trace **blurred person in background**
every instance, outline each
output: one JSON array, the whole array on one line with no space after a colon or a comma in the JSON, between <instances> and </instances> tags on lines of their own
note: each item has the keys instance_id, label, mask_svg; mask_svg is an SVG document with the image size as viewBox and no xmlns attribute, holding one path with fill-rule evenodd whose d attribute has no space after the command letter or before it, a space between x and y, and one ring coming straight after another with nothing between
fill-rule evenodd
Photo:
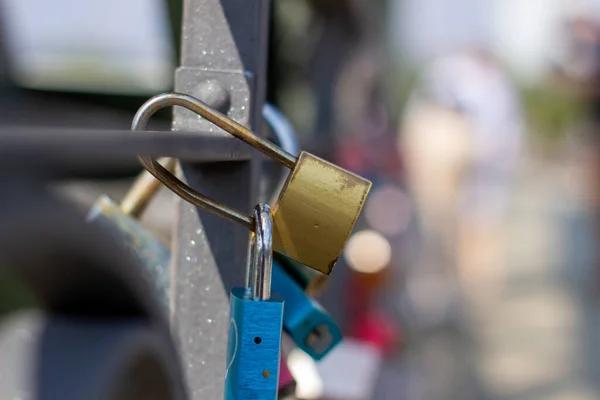
<instances>
[{"instance_id":1,"label":"blurred person in background","mask_svg":"<svg viewBox=\"0 0 600 400\"><path fill-rule=\"evenodd\" d=\"M569 94L572 99L582 104L587 110L583 132L585 145L581 147L581 152L578 156L587 172L587 176L585 196L595 219L595 226L600 226L600 163L600 23L598 12L584 7L567 19L564 27L565 45L556 65L554 77ZM595 279L596 291L600 291L600 258L596 253L596 275Z\"/></svg>"},{"instance_id":2,"label":"blurred person in background","mask_svg":"<svg viewBox=\"0 0 600 400\"><path fill-rule=\"evenodd\" d=\"M412 310L419 350L411 364L416 366L412 385L416 391L410 398L443 399L485 398L472 357L474 343L464 317L468 317L468 306L463 308L463 298L472 307L483 303L500 285L505 262L503 229L513 177L517 167L522 144L521 113L518 96L512 84L496 60L486 50L472 49L437 58L425 68L409 100L400 124L399 148L402 154L408 189L413 198L420 227L421 245L417 261L408 270L405 297Z\"/></svg>"},{"instance_id":3,"label":"blurred person in background","mask_svg":"<svg viewBox=\"0 0 600 400\"><path fill-rule=\"evenodd\" d=\"M460 283L467 296L477 289L480 294L490 293L489 289L500 281L504 263L502 226L508 204L512 178L517 167L523 139L520 103L515 88L496 60L486 50L474 49L439 58L425 70L420 83L410 99L401 128L402 138L401 143L410 188L415 198L422 223L425 254L446 265L456 265Z\"/></svg>"}]
</instances>

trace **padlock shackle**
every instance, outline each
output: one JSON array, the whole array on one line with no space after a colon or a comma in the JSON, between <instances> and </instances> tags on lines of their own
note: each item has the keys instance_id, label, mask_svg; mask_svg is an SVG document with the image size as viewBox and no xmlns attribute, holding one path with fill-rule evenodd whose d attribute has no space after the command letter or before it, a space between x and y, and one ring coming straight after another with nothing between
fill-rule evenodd
<instances>
[{"instance_id":1,"label":"padlock shackle","mask_svg":"<svg viewBox=\"0 0 600 400\"><path fill-rule=\"evenodd\" d=\"M294 168L297 158L278 147L271 142L255 134L250 130L210 107L201 101L191 96L179 93L165 93L153 97L144 103L137 111L132 123L131 129L135 131L143 131L152 115L163 108L171 106L180 106L198 114L219 127L289 168ZM138 155L138 159L145 169L177 195L190 203L223 218L242 225L251 231L255 229L255 218L208 197L193 189L176 177L159 163L151 157Z\"/></svg>"},{"instance_id":2,"label":"padlock shackle","mask_svg":"<svg viewBox=\"0 0 600 400\"><path fill-rule=\"evenodd\" d=\"M270 207L266 204L258 204L254 209L255 228L251 236L248 254L248 267L246 273L246 285L248 298L253 300L264 301L269 299L271 295L271 287L273 263L273 220Z\"/></svg>"},{"instance_id":3,"label":"padlock shackle","mask_svg":"<svg viewBox=\"0 0 600 400\"><path fill-rule=\"evenodd\" d=\"M132 130L144 130L151 116L158 111L163 108L171 106L181 106L197 114L239 139L260 151L269 157L291 169L295 167L297 161L297 157L285 151L271 142L261 137L242 125L192 96L180 93L172 92L154 96L147 101L140 107L135 116L132 125Z\"/></svg>"}]
</instances>

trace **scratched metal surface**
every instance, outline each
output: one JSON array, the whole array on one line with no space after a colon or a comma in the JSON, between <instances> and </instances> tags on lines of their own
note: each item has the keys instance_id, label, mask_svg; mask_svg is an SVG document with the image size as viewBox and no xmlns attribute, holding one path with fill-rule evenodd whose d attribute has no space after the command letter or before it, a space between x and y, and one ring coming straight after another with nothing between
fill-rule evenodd
<instances>
[{"instance_id":1,"label":"scratched metal surface","mask_svg":"<svg viewBox=\"0 0 600 400\"><path fill-rule=\"evenodd\" d=\"M173 242L173 278L171 310L172 325L178 338L191 399L223 399L227 332L228 334L229 290L234 286L242 286L244 282L246 256L249 234L247 230L180 201ZM269 0L185 0L182 39L182 64L176 73L175 90L203 98L199 87L205 79L217 80L229 93L231 100L228 116L260 133L261 111L264 100ZM258 159L252 151L250 160L197 165L183 164L180 173L193 188L249 213L257 199L258 179ZM212 132L213 136L226 138L234 148L247 148L193 114L177 108L174 112L173 130Z\"/></svg>"}]
</instances>

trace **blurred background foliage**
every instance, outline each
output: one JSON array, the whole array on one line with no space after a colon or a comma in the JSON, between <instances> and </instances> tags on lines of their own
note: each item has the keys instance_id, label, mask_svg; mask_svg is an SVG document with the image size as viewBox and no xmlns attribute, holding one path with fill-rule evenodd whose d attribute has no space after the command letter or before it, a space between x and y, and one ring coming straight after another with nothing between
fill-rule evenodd
<instances>
[{"instance_id":1,"label":"blurred background foliage","mask_svg":"<svg viewBox=\"0 0 600 400\"><path fill-rule=\"evenodd\" d=\"M528 127L527 131L532 139L537 141L541 144L560 146L568 135L576 132L577 125L581 123L587 111L586 105L576 99L568 92L550 81L546 81L533 85L520 85L521 100L523 105L526 123Z\"/></svg>"}]
</instances>

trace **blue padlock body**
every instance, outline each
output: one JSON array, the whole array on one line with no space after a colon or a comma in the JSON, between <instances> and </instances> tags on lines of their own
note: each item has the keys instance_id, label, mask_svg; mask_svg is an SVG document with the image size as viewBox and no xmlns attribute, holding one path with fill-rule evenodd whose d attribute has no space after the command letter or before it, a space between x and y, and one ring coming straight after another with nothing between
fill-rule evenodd
<instances>
[{"instance_id":1,"label":"blue padlock body","mask_svg":"<svg viewBox=\"0 0 600 400\"><path fill-rule=\"evenodd\" d=\"M147 272L152 285L155 286L167 312L169 308L170 266L171 253L167 246L156 237L153 233L149 231L137 220L123 213L118 205L107 196L101 196L94 204L88 214L87 221L103 228L112 233L113 237L136 257Z\"/></svg>"},{"instance_id":2,"label":"blue padlock body","mask_svg":"<svg viewBox=\"0 0 600 400\"><path fill-rule=\"evenodd\" d=\"M262 301L257 301L246 298L246 288L233 288L230 295L230 317L225 382L225 400L277 400L280 359L282 323L284 311L284 301L274 293L270 300Z\"/></svg>"},{"instance_id":3,"label":"blue padlock body","mask_svg":"<svg viewBox=\"0 0 600 400\"><path fill-rule=\"evenodd\" d=\"M285 311L283 317L283 329L292 338L296 345L314 359L319 360L341 342L342 338L341 330L328 313L315 301L306 295L301 288L277 262L273 262L272 281L272 290L283 295L285 302ZM313 347L308 339L310 334L319 330L325 332L326 338L320 342L320 346Z\"/></svg>"}]
</instances>

